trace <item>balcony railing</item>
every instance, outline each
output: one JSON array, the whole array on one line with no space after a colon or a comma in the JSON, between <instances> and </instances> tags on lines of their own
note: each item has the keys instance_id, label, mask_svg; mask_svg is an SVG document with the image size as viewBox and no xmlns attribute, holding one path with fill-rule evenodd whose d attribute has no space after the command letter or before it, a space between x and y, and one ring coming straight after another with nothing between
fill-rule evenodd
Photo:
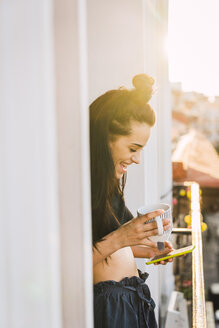
<instances>
[{"instance_id":1,"label":"balcony railing","mask_svg":"<svg viewBox=\"0 0 219 328\"><path fill-rule=\"evenodd\" d=\"M203 252L202 237L201 226L203 225L201 212L200 205L200 191L199 184L194 182L185 182L184 184L190 191L191 199L190 208L190 212L191 222L187 222L189 228L174 228L172 233L181 234L192 234L192 244L196 246L192 254L192 282L193 287L192 304L192 328L211 328L215 327L214 318L213 308L211 302L205 302L204 270L203 267Z\"/></svg>"},{"instance_id":2,"label":"balcony railing","mask_svg":"<svg viewBox=\"0 0 219 328\"><path fill-rule=\"evenodd\" d=\"M196 183L191 183L191 211L192 233L192 242L195 246L195 249L192 254L192 269L193 291L193 328L206 328L206 320L205 297L204 279L203 268L203 257L202 246L201 223L200 200L200 194L199 185Z\"/></svg>"}]
</instances>

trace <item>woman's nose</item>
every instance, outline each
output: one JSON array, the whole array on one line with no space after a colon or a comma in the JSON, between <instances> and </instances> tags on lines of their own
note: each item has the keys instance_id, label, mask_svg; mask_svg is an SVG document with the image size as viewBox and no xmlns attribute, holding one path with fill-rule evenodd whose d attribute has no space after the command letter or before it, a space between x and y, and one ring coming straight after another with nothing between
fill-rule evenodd
<instances>
[{"instance_id":1,"label":"woman's nose","mask_svg":"<svg viewBox=\"0 0 219 328\"><path fill-rule=\"evenodd\" d=\"M137 153L133 154L131 158L134 163L139 164L140 164L140 152L135 152Z\"/></svg>"}]
</instances>

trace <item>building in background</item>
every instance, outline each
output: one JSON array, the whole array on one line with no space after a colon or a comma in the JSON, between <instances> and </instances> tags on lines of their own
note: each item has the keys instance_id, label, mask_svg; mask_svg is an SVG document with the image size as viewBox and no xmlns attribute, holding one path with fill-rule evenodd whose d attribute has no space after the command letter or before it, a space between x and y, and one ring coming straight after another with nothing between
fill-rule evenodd
<instances>
[{"instance_id":1,"label":"building in background","mask_svg":"<svg viewBox=\"0 0 219 328\"><path fill-rule=\"evenodd\" d=\"M190 129L194 129L204 134L208 139L212 143L217 150L219 146L219 97L208 97L203 94L195 92L183 92L180 83L171 83L172 105L172 133L173 149L175 148L178 141L179 137L187 133Z\"/></svg>"}]
</instances>

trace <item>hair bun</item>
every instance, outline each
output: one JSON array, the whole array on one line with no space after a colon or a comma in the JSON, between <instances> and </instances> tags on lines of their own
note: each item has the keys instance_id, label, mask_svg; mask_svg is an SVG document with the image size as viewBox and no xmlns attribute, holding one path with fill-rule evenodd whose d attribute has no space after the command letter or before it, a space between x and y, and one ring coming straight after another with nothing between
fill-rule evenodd
<instances>
[{"instance_id":1,"label":"hair bun","mask_svg":"<svg viewBox=\"0 0 219 328\"><path fill-rule=\"evenodd\" d=\"M136 89L132 91L137 95L138 93L138 97L136 97L140 100L138 101L147 102L149 101L151 97L153 92L153 88L152 87L154 83L154 79L150 76L146 74L141 74L134 76L132 80L132 83L135 88Z\"/></svg>"},{"instance_id":2,"label":"hair bun","mask_svg":"<svg viewBox=\"0 0 219 328\"><path fill-rule=\"evenodd\" d=\"M145 91L154 84L154 79L150 76L146 74L140 74L133 77L132 82L133 85L136 89L145 90Z\"/></svg>"}]
</instances>

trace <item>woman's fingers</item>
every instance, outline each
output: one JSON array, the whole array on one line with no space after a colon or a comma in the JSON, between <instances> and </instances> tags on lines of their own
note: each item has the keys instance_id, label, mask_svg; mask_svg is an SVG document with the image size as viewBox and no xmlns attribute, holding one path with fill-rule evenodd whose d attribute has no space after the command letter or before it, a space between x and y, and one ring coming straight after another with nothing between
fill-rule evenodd
<instances>
[{"instance_id":1,"label":"woman's fingers","mask_svg":"<svg viewBox=\"0 0 219 328\"><path fill-rule=\"evenodd\" d=\"M144 223L148 223L146 222L156 217L157 216L159 216L165 211L161 209L159 210L157 210L146 214L141 216L140 218L143 224Z\"/></svg>"},{"instance_id":2,"label":"woman's fingers","mask_svg":"<svg viewBox=\"0 0 219 328\"><path fill-rule=\"evenodd\" d=\"M160 265L158 264L165 265L170 262L173 262L173 258L171 258L167 260L163 260L159 262L154 263L154 265Z\"/></svg>"},{"instance_id":3,"label":"woman's fingers","mask_svg":"<svg viewBox=\"0 0 219 328\"><path fill-rule=\"evenodd\" d=\"M142 238L141 244L147 246L156 250L157 248L157 243L150 240L151 239L145 238L143 240Z\"/></svg>"},{"instance_id":4,"label":"woman's fingers","mask_svg":"<svg viewBox=\"0 0 219 328\"><path fill-rule=\"evenodd\" d=\"M164 245L166 250L168 251L173 250L173 247L171 243L172 242L166 241L165 240Z\"/></svg>"},{"instance_id":5,"label":"woman's fingers","mask_svg":"<svg viewBox=\"0 0 219 328\"><path fill-rule=\"evenodd\" d=\"M128 222L122 225L119 229L121 233L121 237L123 245L138 245L140 244L145 245L156 248L157 246L154 242L150 241L147 238L151 236L158 235L158 231L157 222L155 221L151 222L147 222L156 216L160 215L163 211L164 210L157 210L152 212L151 212L143 216L135 218ZM162 219L163 225L164 232L170 228L170 220L168 219ZM147 239L146 241L145 243L145 239Z\"/></svg>"},{"instance_id":6,"label":"woman's fingers","mask_svg":"<svg viewBox=\"0 0 219 328\"><path fill-rule=\"evenodd\" d=\"M158 229L154 229L152 230L148 230L144 232L144 237L147 237L154 236L158 235Z\"/></svg>"},{"instance_id":7,"label":"woman's fingers","mask_svg":"<svg viewBox=\"0 0 219 328\"><path fill-rule=\"evenodd\" d=\"M169 248L173 248L172 243L169 241L165 241L164 243L165 247Z\"/></svg>"},{"instance_id":8,"label":"woman's fingers","mask_svg":"<svg viewBox=\"0 0 219 328\"><path fill-rule=\"evenodd\" d=\"M162 261L161 262L162 265L165 265L170 262L173 262L173 258L172 258Z\"/></svg>"},{"instance_id":9,"label":"woman's fingers","mask_svg":"<svg viewBox=\"0 0 219 328\"><path fill-rule=\"evenodd\" d=\"M154 231L153 234L153 235L157 235L158 234L158 230L156 221L154 222L152 222L144 225L143 230L144 228L144 232L149 232ZM170 220L166 219L164 220L163 221L163 227L164 231L168 230L171 227Z\"/></svg>"},{"instance_id":10,"label":"woman's fingers","mask_svg":"<svg viewBox=\"0 0 219 328\"><path fill-rule=\"evenodd\" d=\"M158 264L165 265L168 263L166 261L162 261L154 263L154 265L160 265Z\"/></svg>"},{"instance_id":11,"label":"woman's fingers","mask_svg":"<svg viewBox=\"0 0 219 328\"><path fill-rule=\"evenodd\" d=\"M162 210L157 210L152 212L151 212L138 218L137 217L135 222L141 225L144 231L148 231L152 230L157 229L157 222L155 221L149 222L157 216L161 215L164 211ZM171 225L170 224L170 220L168 219L164 219L162 220L164 231L165 231L169 229Z\"/></svg>"}]
</instances>

